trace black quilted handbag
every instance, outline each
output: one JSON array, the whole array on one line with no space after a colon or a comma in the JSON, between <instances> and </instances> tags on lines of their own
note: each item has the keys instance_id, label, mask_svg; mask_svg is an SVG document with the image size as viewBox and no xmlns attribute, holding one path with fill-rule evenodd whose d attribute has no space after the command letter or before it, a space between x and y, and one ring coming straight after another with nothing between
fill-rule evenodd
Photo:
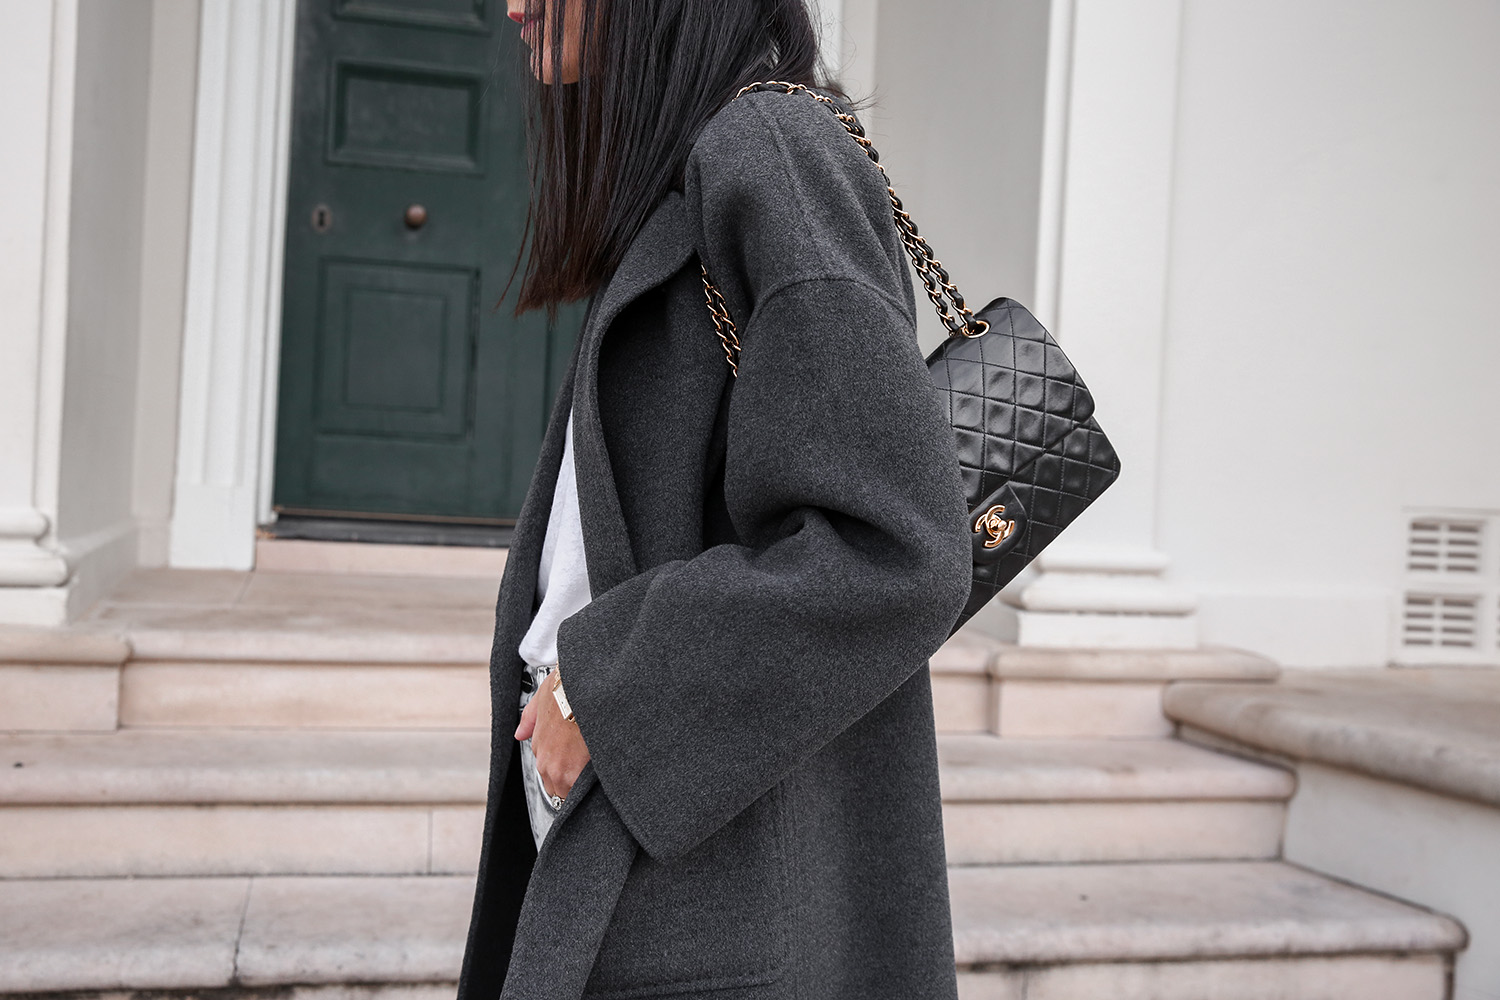
<instances>
[{"instance_id":1,"label":"black quilted handbag","mask_svg":"<svg viewBox=\"0 0 1500 1000\"><path fill-rule=\"evenodd\" d=\"M996 594L1119 476L1119 459L1094 417L1094 400L1060 347L1027 309L1010 298L996 298L976 314L971 311L888 184L895 220L909 255L950 336L926 359L935 385L947 405L969 509L968 532L972 536L973 570L970 598L953 626L954 632ZM884 168L858 120L823 95L798 84L770 81L747 85L735 95L764 90L808 95L828 107L884 174ZM737 374L738 337L722 296L703 267L703 280L708 306L732 370Z\"/></svg>"}]
</instances>

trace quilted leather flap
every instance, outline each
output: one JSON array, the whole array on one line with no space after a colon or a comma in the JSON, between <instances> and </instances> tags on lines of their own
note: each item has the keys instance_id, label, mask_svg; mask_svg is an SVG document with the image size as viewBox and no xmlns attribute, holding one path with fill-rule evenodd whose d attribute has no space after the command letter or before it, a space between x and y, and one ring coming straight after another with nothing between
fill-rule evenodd
<instances>
[{"instance_id":1,"label":"quilted leather flap","mask_svg":"<svg viewBox=\"0 0 1500 1000\"><path fill-rule=\"evenodd\" d=\"M1018 302L1001 296L977 313L990 324L989 332L975 338L949 337L927 358L934 385L946 396L958 451L970 497L981 498L1018 473L1092 417L1095 403L1069 359L1034 316Z\"/></svg>"}]
</instances>

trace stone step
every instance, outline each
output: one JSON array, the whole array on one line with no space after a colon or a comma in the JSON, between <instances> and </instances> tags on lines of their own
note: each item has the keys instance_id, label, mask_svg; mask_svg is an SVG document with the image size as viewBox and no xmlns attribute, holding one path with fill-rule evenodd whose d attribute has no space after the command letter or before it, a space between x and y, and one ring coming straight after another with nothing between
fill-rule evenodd
<instances>
[{"instance_id":1,"label":"stone step","mask_svg":"<svg viewBox=\"0 0 1500 1000\"><path fill-rule=\"evenodd\" d=\"M1444 1000L1452 955L1466 944L1463 928L1451 919L1278 862L1187 862L1168 864L961 867L949 869L961 1000L1200 1000L1349 1000Z\"/></svg>"},{"instance_id":2,"label":"stone step","mask_svg":"<svg viewBox=\"0 0 1500 1000\"><path fill-rule=\"evenodd\" d=\"M1161 738L1171 734L1174 726L1161 707L1167 684L1179 680L1271 681L1280 671L1272 661L1244 651L1221 648L1182 650L1085 650L1024 648L1003 643L971 628L959 631L933 658L931 666L938 731L951 732L993 732L1008 738Z\"/></svg>"},{"instance_id":3,"label":"stone step","mask_svg":"<svg viewBox=\"0 0 1500 1000\"><path fill-rule=\"evenodd\" d=\"M984 734L944 734L939 737L945 840L950 865L971 864L1273 858L1279 854L1286 804L1295 787L1289 772L1165 740L1011 740Z\"/></svg>"},{"instance_id":4,"label":"stone step","mask_svg":"<svg viewBox=\"0 0 1500 1000\"><path fill-rule=\"evenodd\" d=\"M113 724L124 726L435 729L488 727L488 673L499 572L488 575L482 565L469 574L423 575L416 566L405 572L317 572L306 566L296 572L157 569L139 571L84 616L72 631L110 637L129 652L112 676L100 679L119 695ZM53 687L74 689L69 673L53 665ZM77 726L9 725L0 714L0 729L82 728Z\"/></svg>"},{"instance_id":5,"label":"stone step","mask_svg":"<svg viewBox=\"0 0 1500 1000\"><path fill-rule=\"evenodd\" d=\"M125 730L107 734L25 734L0 737L0 877L275 874L429 874L474 871L487 784L488 732L326 732L291 730ZM982 734L942 734L939 744L946 841L951 864L1273 857L1277 852L1291 780L1285 772L1170 741L1013 741Z\"/></svg>"},{"instance_id":6,"label":"stone step","mask_svg":"<svg viewBox=\"0 0 1500 1000\"><path fill-rule=\"evenodd\" d=\"M488 727L488 638L422 635L371 626L349 634L321 628L316 617L301 628L267 626L256 631L141 629L130 638L137 648L124 663L0 663L0 732L106 730L121 727L466 729ZM963 669L977 657L961 647L940 649L932 664L936 728L941 732L994 732L1009 738L1084 738L1157 739L1171 735L1174 727L1161 708L1166 682L992 677L981 657L981 670Z\"/></svg>"},{"instance_id":7,"label":"stone step","mask_svg":"<svg viewBox=\"0 0 1500 1000\"><path fill-rule=\"evenodd\" d=\"M24 734L0 738L0 877L69 876L284 874L421 874L473 872L477 862L487 784L489 731L446 732L186 731L123 730L112 734Z\"/></svg>"},{"instance_id":8,"label":"stone step","mask_svg":"<svg viewBox=\"0 0 1500 1000\"><path fill-rule=\"evenodd\" d=\"M451 577L477 577L495 582L502 576L509 547L488 547L359 541L345 542L292 538L258 537L255 546L256 572L294 572ZM389 531L390 525L379 525L380 529Z\"/></svg>"},{"instance_id":9,"label":"stone step","mask_svg":"<svg viewBox=\"0 0 1500 1000\"><path fill-rule=\"evenodd\" d=\"M235 571L159 569L138 571L70 629L21 635L0 628L0 731L78 731L130 727L466 729L488 726L488 668L499 575L420 575L417 565L382 564L357 573L335 558L324 573L299 555L282 570ZM1277 675L1270 661L1236 650L1036 650L1007 645L971 628L952 638L931 661L938 731L991 732L1014 738L1159 738L1172 734L1172 724L1162 712L1163 686L1174 680L1264 680Z\"/></svg>"},{"instance_id":10,"label":"stone step","mask_svg":"<svg viewBox=\"0 0 1500 1000\"><path fill-rule=\"evenodd\" d=\"M1277 863L1214 863L956 868L949 873L962 1000L1186 1000L1211 996L1225 1000L1441 1000L1451 953L1464 945L1463 930L1451 920ZM427 1000L452 991L461 960L473 889L472 876L264 876L219 878L7 880L0 900L0 993L141 991L266 990L295 986L298 997L337 996L339 985L361 983L359 995Z\"/></svg>"},{"instance_id":11,"label":"stone step","mask_svg":"<svg viewBox=\"0 0 1500 1000\"><path fill-rule=\"evenodd\" d=\"M79 630L0 626L0 732L57 731L109 731L117 726L121 666L130 654L130 645L116 635Z\"/></svg>"},{"instance_id":12,"label":"stone step","mask_svg":"<svg viewBox=\"0 0 1500 1000\"><path fill-rule=\"evenodd\" d=\"M120 721L122 726L153 727L332 729L387 729L392 730L487 729L490 723L488 669L483 663L338 661L232 661L202 659L194 660L132 660L125 665L120 682Z\"/></svg>"},{"instance_id":13,"label":"stone step","mask_svg":"<svg viewBox=\"0 0 1500 1000\"><path fill-rule=\"evenodd\" d=\"M489 731L431 732L252 730L122 730L107 734L31 734L0 736L0 802L10 805L320 804L483 803L486 793Z\"/></svg>"},{"instance_id":14,"label":"stone step","mask_svg":"<svg viewBox=\"0 0 1500 1000\"><path fill-rule=\"evenodd\" d=\"M431 729L488 727L488 670L497 579L302 572L241 574L200 580L201 598L184 592L193 582L169 571L136 578L132 586L90 614L88 625L121 631L133 649L120 677L120 724L126 726Z\"/></svg>"},{"instance_id":15,"label":"stone step","mask_svg":"<svg viewBox=\"0 0 1500 1000\"><path fill-rule=\"evenodd\" d=\"M230 987L243 991L296 987L298 996L319 996L320 989L360 983L359 996L409 1000L451 998L461 963L474 886L472 876L14 879L0 884L0 993L139 991L194 991Z\"/></svg>"},{"instance_id":16,"label":"stone step","mask_svg":"<svg viewBox=\"0 0 1500 1000\"><path fill-rule=\"evenodd\" d=\"M104 730L121 727L465 729L488 726L489 611L418 612L352 605L337 612L264 608L232 612L137 607L124 639L102 631L73 634L109 652L114 662L42 660L27 651L10 660L0 651L0 731ZM1009 676L1009 661L993 648L957 636L938 652L932 663L936 724L940 732L995 732L1011 738L1159 738L1172 734L1172 725L1161 709L1165 681L1062 676ZM422 629L399 627L426 614ZM1053 656L1056 665L1067 666L1067 657ZM454 629L433 630L448 621Z\"/></svg>"}]
</instances>

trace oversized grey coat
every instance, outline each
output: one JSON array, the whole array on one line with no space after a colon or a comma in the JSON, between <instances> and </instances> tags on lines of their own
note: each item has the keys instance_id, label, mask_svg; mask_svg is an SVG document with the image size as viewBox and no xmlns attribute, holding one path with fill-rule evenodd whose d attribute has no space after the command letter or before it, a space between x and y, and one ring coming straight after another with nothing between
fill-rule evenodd
<instances>
[{"instance_id":1,"label":"oversized grey coat","mask_svg":"<svg viewBox=\"0 0 1500 1000\"><path fill-rule=\"evenodd\" d=\"M826 108L804 96L756 92L728 103L698 133L683 184L660 202L592 307L554 409L499 590L492 658L493 748L482 854L459 1000L675 997L679 1000L926 1000L956 995L928 657L941 645L967 596L971 554L953 439L915 340L915 298L882 176ZM575 459L592 602L559 629L559 657L575 717L591 754L538 852L528 824L514 739L522 664L516 649L534 610L538 563L570 406L575 406ZM699 260L724 294L743 341L737 380L731 374L705 305Z\"/></svg>"}]
</instances>

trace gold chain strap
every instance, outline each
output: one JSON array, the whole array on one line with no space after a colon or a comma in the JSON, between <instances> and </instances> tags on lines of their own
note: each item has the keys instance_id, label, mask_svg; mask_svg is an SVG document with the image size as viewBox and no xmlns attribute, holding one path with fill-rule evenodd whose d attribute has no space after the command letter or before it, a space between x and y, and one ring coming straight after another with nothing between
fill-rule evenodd
<instances>
[{"instance_id":1,"label":"gold chain strap","mask_svg":"<svg viewBox=\"0 0 1500 1000\"><path fill-rule=\"evenodd\" d=\"M729 314L722 295L709 279L706 266L700 261L707 304L731 369L736 378L738 373L737 362L740 346L735 326Z\"/></svg>"},{"instance_id":2,"label":"gold chain strap","mask_svg":"<svg viewBox=\"0 0 1500 1000\"><path fill-rule=\"evenodd\" d=\"M989 324L966 307L964 298L923 237L887 180L887 190L892 206L894 219L908 253L941 320L951 336L977 337L987 331ZM740 89L735 98L748 92L770 90L791 94L802 93L825 104L885 176L886 172L875 149L855 116L842 112L832 100L802 85L783 81L755 82ZM706 267L700 262L707 304L732 371L737 378L737 362L740 346L735 325L727 310L722 294L710 281ZM957 316L949 311L949 302Z\"/></svg>"}]
</instances>

